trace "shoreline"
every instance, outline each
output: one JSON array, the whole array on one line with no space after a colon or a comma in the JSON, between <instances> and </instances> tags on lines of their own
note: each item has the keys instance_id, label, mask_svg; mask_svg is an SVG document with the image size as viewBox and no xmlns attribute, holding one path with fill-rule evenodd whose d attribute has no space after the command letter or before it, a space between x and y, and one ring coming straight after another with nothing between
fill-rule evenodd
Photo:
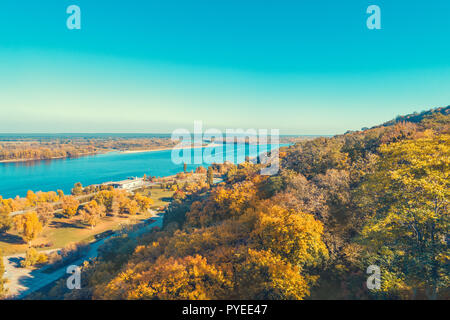
<instances>
[{"instance_id":1,"label":"shoreline","mask_svg":"<svg viewBox=\"0 0 450 320\"><path fill-rule=\"evenodd\" d=\"M41 158L24 159L20 159L0 160L0 164L5 163L20 163L36 161L61 160L59 159L74 159L81 158L87 156L92 156L111 153L116 152L120 154L128 154L141 153L163 151L175 150L190 149L202 148L213 147L219 147L225 145L222 143L210 143L210 144L199 146L170 147L166 147L155 149L130 150L105 150L93 153L81 154L76 156L70 157L54 157L41 159Z\"/></svg>"},{"instance_id":2,"label":"shoreline","mask_svg":"<svg viewBox=\"0 0 450 320\"><path fill-rule=\"evenodd\" d=\"M222 144L207 144L209 145L198 146L194 146L176 147L178 148L170 147L165 147L157 149L130 150L106 150L101 152L82 154L72 157L54 157L41 159L41 158L24 159L20 159L0 160L0 164L3 163L19 163L37 161L57 160L62 159L74 159L83 157L87 156L91 156L116 152L123 154L143 153L148 152L165 151L172 150L191 149L200 148L213 147L222 146Z\"/></svg>"},{"instance_id":3,"label":"shoreline","mask_svg":"<svg viewBox=\"0 0 450 320\"><path fill-rule=\"evenodd\" d=\"M222 144L213 144L215 143L206 145L198 146L192 146L176 147L170 148L166 147L159 149L155 149L135 150L129 150L119 151L119 153L124 154L141 153L150 152L163 151L174 150L191 149L202 148L211 147L215 147L222 146Z\"/></svg>"},{"instance_id":4,"label":"shoreline","mask_svg":"<svg viewBox=\"0 0 450 320\"><path fill-rule=\"evenodd\" d=\"M70 157L63 157L65 156L59 157L54 157L41 159L41 158L21 159L20 159L0 160L0 163L20 163L24 162L41 161L53 160L64 159L72 159L79 158L87 156L102 154L107 153L112 151L107 151L105 152L89 153L85 154L81 154L76 156Z\"/></svg>"}]
</instances>

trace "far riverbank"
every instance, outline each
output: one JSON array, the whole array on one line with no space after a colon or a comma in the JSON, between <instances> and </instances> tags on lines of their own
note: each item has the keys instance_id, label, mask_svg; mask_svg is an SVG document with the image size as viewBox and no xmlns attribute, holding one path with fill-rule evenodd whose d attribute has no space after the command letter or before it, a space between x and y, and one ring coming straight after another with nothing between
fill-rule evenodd
<instances>
[{"instance_id":1,"label":"far riverbank","mask_svg":"<svg viewBox=\"0 0 450 320\"><path fill-rule=\"evenodd\" d=\"M104 152L86 153L80 154L76 156L72 157L64 156L59 157L41 158L18 159L0 160L0 163L7 163L24 162L43 161L49 160L66 159L71 159L100 154L111 152L112 152L112 150L110 151L108 150Z\"/></svg>"},{"instance_id":2,"label":"far riverbank","mask_svg":"<svg viewBox=\"0 0 450 320\"><path fill-rule=\"evenodd\" d=\"M190 146L166 148L151 149L135 150L127 150L121 151L119 152L125 154L142 153L149 152L164 151L173 150L192 149L200 148L215 147L219 147L224 145L222 144L215 144L213 143L211 144L199 146Z\"/></svg>"}]
</instances>

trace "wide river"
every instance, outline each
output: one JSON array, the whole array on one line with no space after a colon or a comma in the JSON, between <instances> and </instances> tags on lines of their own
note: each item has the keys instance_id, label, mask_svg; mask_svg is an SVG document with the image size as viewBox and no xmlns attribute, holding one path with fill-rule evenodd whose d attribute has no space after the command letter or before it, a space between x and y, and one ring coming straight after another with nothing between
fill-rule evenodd
<instances>
[{"instance_id":1,"label":"wide river","mask_svg":"<svg viewBox=\"0 0 450 320\"><path fill-rule=\"evenodd\" d=\"M17 196L25 196L28 190L39 191L55 191L59 189L68 194L76 182L80 182L85 186L93 184L98 184L109 181L118 181L130 177L143 175L161 177L175 174L183 170L183 164L176 165L172 160L172 149L162 151L155 151L135 153L122 153L114 152L78 158L61 159L10 163L0 163L0 195L4 198L9 198ZM240 162L235 155L246 150L245 156L256 157L260 151L249 150L248 146L241 144L234 149L234 163ZM214 153L229 156L233 151L227 153L225 149L221 152ZM188 170L194 170L200 165L188 165ZM208 167L207 163L201 165ZM279 144L284 147L287 144Z\"/></svg>"}]
</instances>

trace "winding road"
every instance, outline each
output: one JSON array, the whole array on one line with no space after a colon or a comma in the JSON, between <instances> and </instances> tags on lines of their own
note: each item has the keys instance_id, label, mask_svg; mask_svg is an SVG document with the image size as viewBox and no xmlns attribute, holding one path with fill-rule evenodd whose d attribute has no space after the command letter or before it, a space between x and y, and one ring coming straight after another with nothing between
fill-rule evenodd
<instances>
[{"instance_id":1,"label":"winding road","mask_svg":"<svg viewBox=\"0 0 450 320\"><path fill-rule=\"evenodd\" d=\"M17 254L19 255L4 256L5 273L5 277L8 281L6 285L8 292L7 298L18 300L23 299L30 294L65 276L68 265L58 269L51 273L44 273L45 267L40 269L32 270L20 267L20 261L25 258L25 254ZM108 237L91 244L88 251L85 256L69 264L70 265L75 265L80 266L85 262L98 256L98 249L106 240L118 234L114 234ZM151 218L154 222L145 225L137 230L128 233L129 237L135 238L150 230L155 227L162 227L163 214L158 214ZM58 250L60 249L53 249L55 250L43 251L45 253Z\"/></svg>"}]
</instances>

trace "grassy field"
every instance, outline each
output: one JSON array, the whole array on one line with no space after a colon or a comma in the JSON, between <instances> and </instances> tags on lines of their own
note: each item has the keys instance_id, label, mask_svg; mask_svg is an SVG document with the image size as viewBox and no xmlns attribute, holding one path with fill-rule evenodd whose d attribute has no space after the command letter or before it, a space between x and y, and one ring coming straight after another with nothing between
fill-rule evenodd
<instances>
[{"instance_id":1,"label":"grassy field","mask_svg":"<svg viewBox=\"0 0 450 320\"><path fill-rule=\"evenodd\" d=\"M41 235L32 242L33 245L48 244L52 244L37 250L47 250L61 248L71 243L75 243L94 240L95 236L109 230L117 230L123 224L135 223L147 219L151 217L151 213L137 215L132 217L106 217L102 219L97 226L92 229L83 224L80 217L76 216L71 219L63 218L54 218L47 227L45 227ZM16 232L11 230L7 233L0 236L0 247L5 255L11 255L25 252L28 246ZM150 197L154 200L153 208L156 209L169 203L173 194L173 191L164 190L159 188L157 189L145 190L142 193L146 195L151 193Z\"/></svg>"},{"instance_id":2,"label":"grassy field","mask_svg":"<svg viewBox=\"0 0 450 320\"><path fill-rule=\"evenodd\" d=\"M155 189L147 189L142 192L143 195L148 196L152 199L153 199L154 203L152 206L152 209L156 209L163 206L167 205L170 202L174 192L172 191L159 188Z\"/></svg>"},{"instance_id":3,"label":"grassy field","mask_svg":"<svg viewBox=\"0 0 450 320\"><path fill-rule=\"evenodd\" d=\"M41 244L51 244L37 250L47 250L61 248L70 243L87 242L94 240L96 235L109 230L117 230L123 224L134 223L151 217L150 213L146 214L140 214L133 217L112 217L108 216L102 219L98 225L92 229L82 223L81 219L77 216L71 219L61 218L56 218L52 220L49 226L45 227L39 237L32 241L32 245L37 246ZM27 250L28 245L23 243L23 239L13 231L11 231L4 236L0 236L0 247L3 251L3 255L9 255L23 253Z\"/></svg>"}]
</instances>

